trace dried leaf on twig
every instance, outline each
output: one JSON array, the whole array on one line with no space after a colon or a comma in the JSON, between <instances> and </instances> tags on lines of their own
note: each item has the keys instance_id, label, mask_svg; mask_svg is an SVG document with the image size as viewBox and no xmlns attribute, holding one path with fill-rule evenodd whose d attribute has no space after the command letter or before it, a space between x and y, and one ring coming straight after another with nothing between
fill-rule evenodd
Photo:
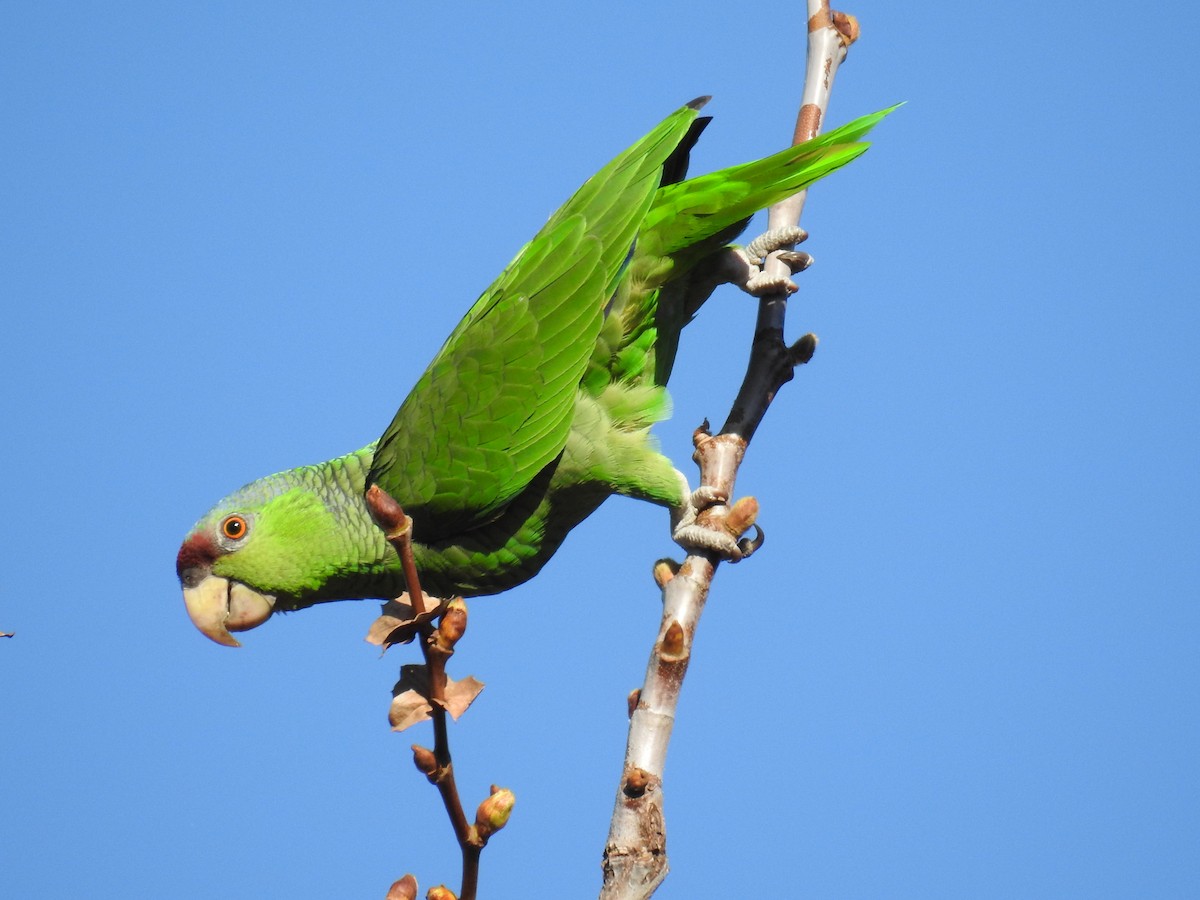
<instances>
[{"instance_id":1,"label":"dried leaf on twig","mask_svg":"<svg viewBox=\"0 0 1200 900\"><path fill-rule=\"evenodd\" d=\"M445 601L439 601L436 607L414 616L408 593L404 593L399 597L383 604L380 615L371 625L365 639L369 643L382 647L382 652L386 652L392 645L409 643L417 636L420 626L429 623L440 615L445 605Z\"/></svg>"},{"instance_id":2,"label":"dried leaf on twig","mask_svg":"<svg viewBox=\"0 0 1200 900\"><path fill-rule=\"evenodd\" d=\"M390 725L394 731L403 731L414 725L430 718L431 707L427 700L416 691L409 690L395 696L391 704L388 716Z\"/></svg>"},{"instance_id":3,"label":"dried leaf on twig","mask_svg":"<svg viewBox=\"0 0 1200 900\"><path fill-rule=\"evenodd\" d=\"M453 719L458 720L461 716L470 706L486 685L471 676L459 681L448 678L446 689L446 709Z\"/></svg>"},{"instance_id":4,"label":"dried leaf on twig","mask_svg":"<svg viewBox=\"0 0 1200 900\"><path fill-rule=\"evenodd\" d=\"M431 705L428 697L429 689L428 669L423 665L406 665L401 667L401 678L393 688L393 699L389 712L389 721L394 731L402 731L429 718L431 714ZM464 679L458 680L447 677L446 690L446 710L455 720L459 719L483 689L485 685L471 675Z\"/></svg>"}]
</instances>

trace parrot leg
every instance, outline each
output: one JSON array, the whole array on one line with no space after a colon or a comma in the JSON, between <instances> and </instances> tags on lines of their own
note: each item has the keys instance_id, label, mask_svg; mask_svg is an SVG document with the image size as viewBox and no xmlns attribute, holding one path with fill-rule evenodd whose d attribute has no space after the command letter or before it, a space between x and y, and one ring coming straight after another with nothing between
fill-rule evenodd
<instances>
[{"instance_id":1,"label":"parrot leg","mask_svg":"<svg viewBox=\"0 0 1200 900\"><path fill-rule=\"evenodd\" d=\"M807 238L807 232L797 226L792 226L769 230L752 241L745 247L733 247L732 252L736 258L729 263L730 280L752 296L760 297L773 293L783 292L789 294L796 292L799 288L789 276L773 277L765 275L762 269L766 257L779 250L777 258L785 264L793 275L807 268L813 261L809 254L788 249Z\"/></svg>"}]
</instances>

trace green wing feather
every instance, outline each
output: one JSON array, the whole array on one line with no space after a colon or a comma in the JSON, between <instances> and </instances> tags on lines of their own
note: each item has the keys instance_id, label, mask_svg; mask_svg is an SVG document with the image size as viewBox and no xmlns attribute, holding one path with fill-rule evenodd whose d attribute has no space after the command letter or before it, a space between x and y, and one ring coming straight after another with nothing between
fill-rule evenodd
<instances>
[{"instance_id":1,"label":"green wing feather","mask_svg":"<svg viewBox=\"0 0 1200 900\"><path fill-rule=\"evenodd\" d=\"M416 523L419 539L429 541L474 527L491 519L564 449L571 427L578 388L602 327L605 308L621 276L633 241L659 186L663 163L679 144L697 113L689 104L597 173L557 212L472 307L419 380L378 442L367 484L376 483L402 503Z\"/></svg>"}]
</instances>

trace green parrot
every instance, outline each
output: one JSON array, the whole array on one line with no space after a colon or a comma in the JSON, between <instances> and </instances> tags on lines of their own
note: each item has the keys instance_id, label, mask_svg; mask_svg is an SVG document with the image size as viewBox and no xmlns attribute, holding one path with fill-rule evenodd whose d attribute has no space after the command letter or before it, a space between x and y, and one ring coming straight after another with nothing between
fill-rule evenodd
<instances>
[{"instance_id":1,"label":"green parrot","mask_svg":"<svg viewBox=\"0 0 1200 900\"><path fill-rule=\"evenodd\" d=\"M734 240L754 213L799 191L865 152L861 139L888 109L766 158L686 180L687 157L709 119L696 115L706 97L679 109L586 182L549 220L466 313L376 442L345 456L258 479L222 500L195 525L178 550L177 570L190 619L206 636L223 645L239 646L230 633L254 628L273 614L332 600L395 597L406 589L399 559L368 511L363 492L375 483L399 502L413 521L413 552L424 591L440 596L493 594L533 578L573 529L613 493L639 498L679 511L690 501L686 480L659 451L648 429L669 414L667 384L681 329L720 281Z\"/></svg>"}]
</instances>

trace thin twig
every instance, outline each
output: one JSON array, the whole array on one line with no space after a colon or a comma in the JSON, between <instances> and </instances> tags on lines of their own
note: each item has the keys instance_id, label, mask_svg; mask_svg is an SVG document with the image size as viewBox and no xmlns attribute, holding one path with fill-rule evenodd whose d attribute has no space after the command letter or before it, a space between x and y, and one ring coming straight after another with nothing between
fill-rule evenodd
<instances>
[{"instance_id":1,"label":"thin twig","mask_svg":"<svg viewBox=\"0 0 1200 900\"><path fill-rule=\"evenodd\" d=\"M434 750L413 745L414 764L438 790L461 852L462 860L462 878L459 900L474 900L477 896L480 854L490 836L505 825L512 806L512 792L493 787L491 796L480 805L473 825L467 818L457 787L449 745L446 665L466 627L467 609L461 597L447 603L436 627L427 621L416 625L428 679L427 697L434 734ZM425 614L426 606L412 550L412 522L397 502L375 484L367 491L366 500L373 516L400 557L414 618Z\"/></svg>"},{"instance_id":2,"label":"thin twig","mask_svg":"<svg viewBox=\"0 0 1200 900\"><path fill-rule=\"evenodd\" d=\"M663 591L663 615L647 668L644 686L630 697L631 719L625 762L604 855L602 900L643 900L653 894L668 872L662 778L680 690L688 667L693 639L719 559L715 553L692 551L677 569L672 565L656 565L655 575ZM737 471L747 446L779 388L792 378L794 366L809 361L816 346L815 336L806 335L790 348L783 341L787 294L782 292L762 297L746 376L722 431L714 437L703 427L694 433L695 457L701 471L701 485L718 498L732 498ZM805 83L793 144L815 137L827 108L834 75L850 44L857 36L857 23L852 17L830 11L827 0L808 0L808 50ZM739 532L752 525L757 507L747 498L730 507L721 502L699 514L697 524L728 529L736 518ZM798 223L806 191L771 208L768 226L773 229ZM789 276L789 266L777 251L768 257L763 274Z\"/></svg>"},{"instance_id":3,"label":"thin twig","mask_svg":"<svg viewBox=\"0 0 1200 900\"><path fill-rule=\"evenodd\" d=\"M788 293L781 291L760 299L753 343L746 375L720 433L738 435L749 442L778 390L793 377L795 366L810 361L817 344L816 335L806 334L790 347L784 342L784 324ZM834 78L850 44L858 37L858 22L852 15L830 11L828 0L808 0L808 39L805 81L793 136L793 146L817 136L828 105ZM807 196L807 189L771 207L768 213L768 227L772 230L798 224ZM791 272L782 257L789 247L770 253L764 265L764 277L787 277Z\"/></svg>"}]
</instances>

